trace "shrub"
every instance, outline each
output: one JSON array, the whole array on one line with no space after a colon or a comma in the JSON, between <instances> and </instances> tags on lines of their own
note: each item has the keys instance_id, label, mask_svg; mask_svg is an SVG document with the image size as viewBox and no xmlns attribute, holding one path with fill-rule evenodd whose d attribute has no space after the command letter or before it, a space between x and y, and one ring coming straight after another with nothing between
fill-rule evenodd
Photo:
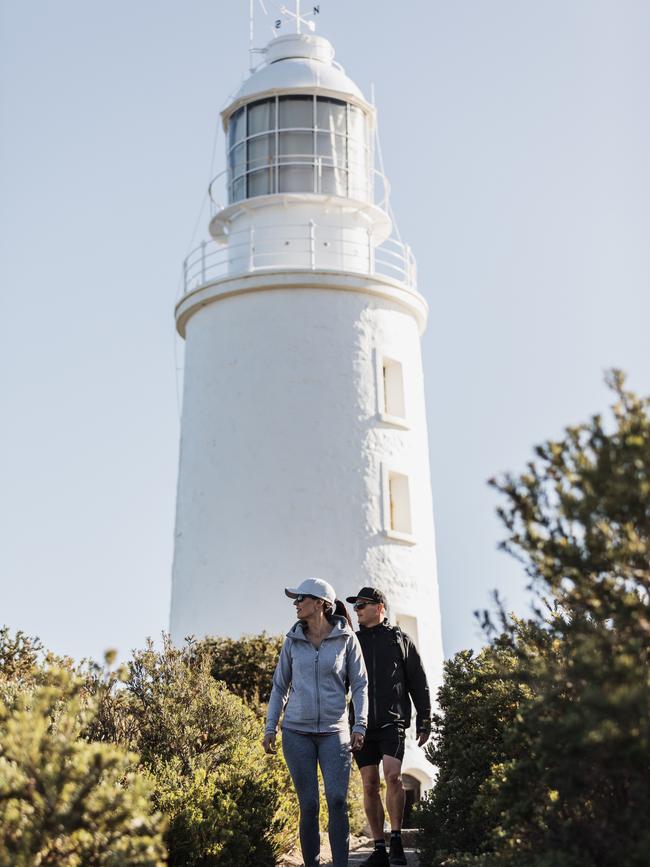
<instances>
[{"instance_id":1,"label":"shrub","mask_svg":"<svg viewBox=\"0 0 650 867\"><path fill-rule=\"evenodd\" d=\"M283 641L283 636L271 636L263 632L258 635L249 635L236 639L221 637L211 637L193 645L193 652L199 655L207 654L211 661L211 671L214 678L225 683L228 688L259 713L263 714L270 697L273 676Z\"/></svg>"},{"instance_id":2,"label":"shrub","mask_svg":"<svg viewBox=\"0 0 650 867\"><path fill-rule=\"evenodd\" d=\"M163 824L160 815L151 811L151 785L134 771L137 758L112 745L89 743L80 738L81 727L95 710L84 694L83 684L64 669L46 671L49 685L42 685L14 694L11 706L0 702L0 866L5 867L32 867L36 864L60 867L129 867L136 864L151 867L161 864L165 853L161 835ZM27 668L21 668L22 676L27 674Z\"/></svg>"},{"instance_id":3,"label":"shrub","mask_svg":"<svg viewBox=\"0 0 650 867\"><path fill-rule=\"evenodd\" d=\"M261 722L242 700L211 676L212 656L195 646L178 649L166 637L160 653L150 645L133 655L123 690L115 689L105 701L104 721L110 738L128 737L126 746L137 751L154 785L154 802L170 821L166 837L170 865L189 867L271 867L294 840L295 801L287 783L287 772L280 758L266 757L261 746L263 734ZM123 720L124 713L131 719L127 725Z\"/></svg>"},{"instance_id":4,"label":"shrub","mask_svg":"<svg viewBox=\"0 0 650 867\"><path fill-rule=\"evenodd\" d=\"M480 794L496 763L505 761L509 756L508 731L527 692L508 676L516 669L516 657L508 647L496 642L476 655L471 651L461 651L445 663L443 684L438 693L438 711L433 715L432 740L426 749L427 757L438 769L436 784L416 807L415 822L420 829L419 844L422 863L432 865L444 864L453 853L462 852L478 854L484 850L496 820L490 804L481 801Z\"/></svg>"},{"instance_id":5,"label":"shrub","mask_svg":"<svg viewBox=\"0 0 650 867\"><path fill-rule=\"evenodd\" d=\"M440 821L423 810L423 865L480 865L498 867L646 867L650 834L645 818L650 812L650 413L650 401L625 390L622 374L613 371L607 379L616 396L610 428L596 415L587 423L567 429L562 439L540 445L524 473L492 482L507 501L500 513L508 534L503 547L524 563L538 600L538 611L523 633L520 623L499 612L502 634L483 655L498 664L495 678L480 676L471 714L496 723L497 739L489 740L482 761L464 723L454 722L459 708L445 702L458 683L465 689L472 684L474 661L467 657L465 671L448 667L441 695L442 729L438 729L432 756L444 763L430 803L461 806L456 816L451 811ZM516 713L495 716L495 683L516 698ZM468 766L478 770L474 783L458 777ZM451 777L443 760L456 755L456 775ZM447 821L439 840L452 847L443 851L432 835Z\"/></svg>"}]
</instances>

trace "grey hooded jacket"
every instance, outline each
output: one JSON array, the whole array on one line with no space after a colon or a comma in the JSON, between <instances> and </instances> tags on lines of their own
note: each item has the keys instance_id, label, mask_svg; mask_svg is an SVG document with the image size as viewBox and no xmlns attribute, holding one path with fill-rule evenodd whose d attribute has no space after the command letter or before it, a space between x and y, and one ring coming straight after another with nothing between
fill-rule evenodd
<instances>
[{"instance_id":1,"label":"grey hooded jacket","mask_svg":"<svg viewBox=\"0 0 650 867\"><path fill-rule=\"evenodd\" d=\"M266 733L276 733L280 716L284 708L283 728L306 733L326 733L346 730L348 726L346 710L347 683L349 682L355 717L353 732L365 734L368 710L368 685L366 669L358 639L343 617L334 617L332 630L317 650L304 634L302 626L299 620L286 635L273 679L273 686L267 713Z\"/></svg>"}]
</instances>

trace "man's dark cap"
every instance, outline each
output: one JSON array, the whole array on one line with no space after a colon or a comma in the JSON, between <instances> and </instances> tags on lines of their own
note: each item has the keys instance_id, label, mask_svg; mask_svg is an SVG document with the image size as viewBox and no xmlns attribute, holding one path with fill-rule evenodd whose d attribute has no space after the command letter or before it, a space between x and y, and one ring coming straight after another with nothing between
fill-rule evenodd
<instances>
[{"instance_id":1,"label":"man's dark cap","mask_svg":"<svg viewBox=\"0 0 650 867\"><path fill-rule=\"evenodd\" d=\"M375 603L381 603L386 605L386 598L383 592L377 589L370 587L363 587L356 596L346 597L346 601L350 603L355 603L360 600Z\"/></svg>"}]
</instances>

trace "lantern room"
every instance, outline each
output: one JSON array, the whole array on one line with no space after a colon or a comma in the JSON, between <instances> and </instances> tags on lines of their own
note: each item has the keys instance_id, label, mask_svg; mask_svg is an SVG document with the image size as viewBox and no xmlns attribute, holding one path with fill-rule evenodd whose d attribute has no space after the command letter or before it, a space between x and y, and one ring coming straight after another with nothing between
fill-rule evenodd
<instances>
[{"instance_id":1,"label":"lantern room","mask_svg":"<svg viewBox=\"0 0 650 867\"><path fill-rule=\"evenodd\" d=\"M227 143L227 192L228 204L260 196L288 193L301 193L335 196L368 202L373 198L373 180L372 131L374 127L374 113L356 86L333 59L334 51L327 39L309 34L293 34L275 39L267 49L266 63L247 80L232 104L223 114Z\"/></svg>"}]
</instances>

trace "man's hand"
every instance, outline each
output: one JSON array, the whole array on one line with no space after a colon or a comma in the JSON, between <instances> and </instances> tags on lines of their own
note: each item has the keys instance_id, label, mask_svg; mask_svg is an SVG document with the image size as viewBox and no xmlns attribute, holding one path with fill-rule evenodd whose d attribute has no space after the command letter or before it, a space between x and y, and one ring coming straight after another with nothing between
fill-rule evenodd
<instances>
[{"instance_id":1,"label":"man's hand","mask_svg":"<svg viewBox=\"0 0 650 867\"><path fill-rule=\"evenodd\" d=\"M273 755L277 753L276 746L276 734L272 733L267 733L264 737L262 744L264 749L267 754Z\"/></svg>"},{"instance_id":2,"label":"man's hand","mask_svg":"<svg viewBox=\"0 0 650 867\"><path fill-rule=\"evenodd\" d=\"M424 729L417 732L418 738L418 746L422 747L426 744L429 739L431 733L430 729Z\"/></svg>"},{"instance_id":3,"label":"man's hand","mask_svg":"<svg viewBox=\"0 0 650 867\"><path fill-rule=\"evenodd\" d=\"M350 750L353 752L357 752L362 748L364 741L364 735L357 733L353 732L351 735L350 744Z\"/></svg>"}]
</instances>

